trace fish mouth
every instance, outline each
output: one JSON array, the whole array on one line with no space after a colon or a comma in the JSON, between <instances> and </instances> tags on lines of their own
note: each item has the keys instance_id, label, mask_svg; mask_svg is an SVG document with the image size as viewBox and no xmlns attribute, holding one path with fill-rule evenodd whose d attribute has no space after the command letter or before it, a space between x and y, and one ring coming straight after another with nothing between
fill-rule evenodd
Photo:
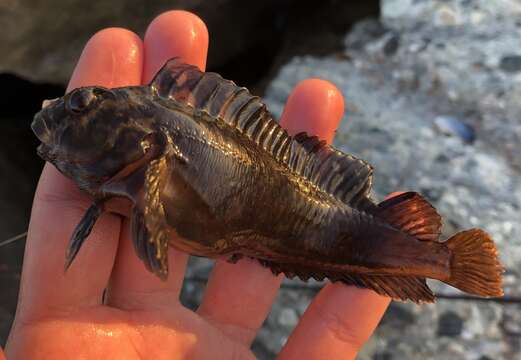
<instances>
[{"instance_id":1,"label":"fish mouth","mask_svg":"<svg viewBox=\"0 0 521 360\"><path fill-rule=\"evenodd\" d=\"M36 114L31 124L31 128L33 132L40 141L44 144L50 144L52 139L52 135L50 130L49 129L46 121L44 117L41 113Z\"/></svg>"},{"instance_id":2,"label":"fish mouth","mask_svg":"<svg viewBox=\"0 0 521 360\"><path fill-rule=\"evenodd\" d=\"M53 163L57 158L56 154L52 151L52 147L49 146L44 143L41 143L37 148L37 152L38 156L42 158L44 160Z\"/></svg>"},{"instance_id":3,"label":"fish mouth","mask_svg":"<svg viewBox=\"0 0 521 360\"><path fill-rule=\"evenodd\" d=\"M31 128L33 132L42 143L37 147L37 154L44 160L53 163L57 158L52 146L52 134L48 127L44 117L41 113L37 113L31 125Z\"/></svg>"}]
</instances>

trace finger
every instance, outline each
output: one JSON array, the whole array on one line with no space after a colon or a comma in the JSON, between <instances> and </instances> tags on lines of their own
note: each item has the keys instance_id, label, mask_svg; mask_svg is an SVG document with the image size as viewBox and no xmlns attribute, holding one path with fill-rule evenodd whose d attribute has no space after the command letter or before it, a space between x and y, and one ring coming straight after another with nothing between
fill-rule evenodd
<instances>
[{"instance_id":1,"label":"finger","mask_svg":"<svg viewBox=\"0 0 521 360\"><path fill-rule=\"evenodd\" d=\"M197 66L204 71L206 64L209 38L206 26L202 20L194 14L184 11L170 11L162 14L152 21L147 30L145 36L145 63L143 75L143 83L146 84L150 82L153 77L166 61L173 57L179 57L186 63L192 64Z\"/></svg>"},{"instance_id":2,"label":"finger","mask_svg":"<svg viewBox=\"0 0 521 360\"><path fill-rule=\"evenodd\" d=\"M279 288L282 276L274 277L270 270L261 266L258 262L251 260L242 260L235 264L231 264L224 261L217 261L211 275L198 313L211 321L237 340L249 345L266 317L273 302ZM299 84L288 99L281 122L282 126L288 127L292 133L309 130L330 142L343 114L343 100L339 91L330 83L320 80L306 80Z\"/></svg>"},{"instance_id":3,"label":"finger","mask_svg":"<svg viewBox=\"0 0 521 360\"><path fill-rule=\"evenodd\" d=\"M371 335L386 309L391 299L378 295L370 290L346 286L340 283L327 284L319 293L308 308L297 326L289 338L278 359L296 359L301 358L302 354L306 354L306 359L312 360L319 359L354 359L358 351Z\"/></svg>"},{"instance_id":4,"label":"finger","mask_svg":"<svg viewBox=\"0 0 521 360\"><path fill-rule=\"evenodd\" d=\"M177 301L182 284L187 260L187 255L173 249L169 249L169 275L167 281L162 281L147 270L141 260L137 257L131 244L128 221L124 221L122 235L108 295L108 303L119 308L146 308L162 306L171 306L173 302ZM146 32L144 44L145 59L143 73L143 82L148 83L153 76L168 59L178 56L184 60L198 66L204 70L208 45L208 34L205 24L196 16L190 13L182 11L170 11L158 16L149 26Z\"/></svg>"},{"instance_id":5,"label":"finger","mask_svg":"<svg viewBox=\"0 0 521 360\"><path fill-rule=\"evenodd\" d=\"M72 266L64 274L65 252L71 234L92 200L78 190L77 186L58 172L52 165L46 164L39 182L34 201L24 259L18 315L22 313L25 317L44 316L52 309L63 312L70 308L100 303L102 292L108 281L116 250L119 230L119 218L106 213L100 218ZM68 89L88 85L119 86L139 83L142 69L142 45L140 39L134 34L125 29L105 29L94 35L87 44L76 67Z\"/></svg>"},{"instance_id":6,"label":"finger","mask_svg":"<svg viewBox=\"0 0 521 360\"><path fill-rule=\"evenodd\" d=\"M287 101L282 117L281 124L291 135L304 131L325 140L330 144L342 119L344 111L344 100L342 94L334 85L327 81L319 79L309 79L300 82L295 88Z\"/></svg>"},{"instance_id":7,"label":"finger","mask_svg":"<svg viewBox=\"0 0 521 360\"><path fill-rule=\"evenodd\" d=\"M338 283L326 285L319 293L307 310L289 338L278 359L290 359L299 358L304 353L307 359L354 359L357 353L373 332L390 303L390 298L381 296L371 290L358 288ZM390 198L401 194L403 192L394 192L385 198Z\"/></svg>"},{"instance_id":8,"label":"finger","mask_svg":"<svg viewBox=\"0 0 521 360\"><path fill-rule=\"evenodd\" d=\"M125 29L119 28L108 28L97 33L90 39L82 53L69 82L67 89L69 91L75 88L85 86L98 85L110 88L135 85L139 85L142 77L143 59L143 45L141 39L135 34Z\"/></svg>"}]
</instances>

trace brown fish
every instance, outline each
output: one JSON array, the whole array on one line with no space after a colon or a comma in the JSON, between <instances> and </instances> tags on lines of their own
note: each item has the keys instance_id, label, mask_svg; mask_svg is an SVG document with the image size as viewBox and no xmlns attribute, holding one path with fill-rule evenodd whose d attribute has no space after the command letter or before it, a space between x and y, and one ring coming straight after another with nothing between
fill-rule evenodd
<instances>
[{"instance_id":1,"label":"brown fish","mask_svg":"<svg viewBox=\"0 0 521 360\"><path fill-rule=\"evenodd\" d=\"M72 236L65 264L69 266L103 210L103 203L110 198L123 197L132 201L131 222L135 250L148 269L164 280L168 273L167 252L169 245L194 255L213 258L224 257L233 262L243 256L254 258L274 272L302 278L328 279L369 289L396 299L431 303L435 297L426 284L426 278L437 279L469 293L481 296L502 296L501 268L493 241L483 230L473 229L458 233L445 242L440 241L441 218L430 204L417 193L409 192L377 204L371 201L372 167L365 162L335 149L316 137L301 133L292 137L274 121L259 98L214 73L204 73L173 58L164 66L148 86L107 89L96 86L80 88L49 104L36 115L32 125L33 130L42 143L38 149L40 156L53 164L93 198L94 202L81 221Z\"/></svg>"}]
</instances>

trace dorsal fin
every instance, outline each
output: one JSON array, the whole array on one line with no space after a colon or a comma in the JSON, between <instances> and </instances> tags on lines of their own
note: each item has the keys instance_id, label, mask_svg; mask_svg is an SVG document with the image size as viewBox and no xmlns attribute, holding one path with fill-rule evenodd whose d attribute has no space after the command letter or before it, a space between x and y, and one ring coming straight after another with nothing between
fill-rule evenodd
<instances>
[{"instance_id":1,"label":"dorsal fin","mask_svg":"<svg viewBox=\"0 0 521 360\"><path fill-rule=\"evenodd\" d=\"M359 203L368 197L372 184L372 167L367 163L348 154L343 153L327 145L325 141L321 140L316 136L310 136L302 132L297 134L293 137L301 146L305 153L297 154L304 157L305 166L302 171L302 175L319 185L323 189L339 199L345 203L355 207ZM299 161L294 160L294 166L298 166Z\"/></svg>"},{"instance_id":2,"label":"dorsal fin","mask_svg":"<svg viewBox=\"0 0 521 360\"><path fill-rule=\"evenodd\" d=\"M315 136L309 136L305 133L300 133L292 137L274 120L259 97L251 95L247 89L236 85L232 81L226 80L216 73L203 73L195 66L184 64L177 57L166 63L149 85L156 94L165 99L173 100L182 105L186 105L195 112L206 112L210 119L219 119L236 129L267 151L277 160L321 189L347 204L354 207L365 205L372 185L372 169L369 164L352 156L336 150Z\"/></svg>"},{"instance_id":3,"label":"dorsal fin","mask_svg":"<svg viewBox=\"0 0 521 360\"><path fill-rule=\"evenodd\" d=\"M248 120L260 120L262 113L267 113L266 106L261 102L259 97L251 95L246 88L237 86L234 82L223 79L219 74L210 72L201 72L196 66L185 64L178 58L173 58L167 62L149 84L160 97L172 100L200 111L205 112L212 118L220 118L233 127L239 128L242 132L246 132L247 122L251 127L253 122Z\"/></svg>"}]
</instances>

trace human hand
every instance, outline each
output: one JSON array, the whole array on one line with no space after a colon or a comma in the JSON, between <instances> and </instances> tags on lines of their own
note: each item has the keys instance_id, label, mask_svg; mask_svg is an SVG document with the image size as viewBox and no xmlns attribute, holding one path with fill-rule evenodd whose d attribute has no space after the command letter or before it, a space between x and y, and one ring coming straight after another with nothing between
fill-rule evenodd
<instances>
[{"instance_id":1,"label":"human hand","mask_svg":"<svg viewBox=\"0 0 521 360\"><path fill-rule=\"evenodd\" d=\"M70 269L64 274L64 258L70 235L91 202L71 181L60 174L52 165L46 164L39 182L34 201L24 260L19 302L16 316L6 349L9 359L102 359L106 358L139 359L254 359L250 346L274 300L282 278L273 276L269 270L250 260L242 260L234 265L218 260L210 278L202 303L196 313L184 308L178 300L188 256L173 249L169 251L170 276L164 283L147 271L134 252L130 239L128 219L112 213L103 214ZM161 15L150 24L143 41L128 30L112 28L96 33L86 45L68 86L68 91L80 86L95 85L110 87L146 84L165 61L176 55L204 70L208 44L207 30L203 22L192 14L172 10ZM279 359L303 358L316 359L354 358L357 352L373 331L390 301L370 291L338 284L327 284L313 301L280 354ZM343 113L343 98L331 83L319 80L307 80L297 85L286 105L281 124L291 132L307 131L331 142ZM101 297L107 288L105 302Z\"/></svg>"}]
</instances>

